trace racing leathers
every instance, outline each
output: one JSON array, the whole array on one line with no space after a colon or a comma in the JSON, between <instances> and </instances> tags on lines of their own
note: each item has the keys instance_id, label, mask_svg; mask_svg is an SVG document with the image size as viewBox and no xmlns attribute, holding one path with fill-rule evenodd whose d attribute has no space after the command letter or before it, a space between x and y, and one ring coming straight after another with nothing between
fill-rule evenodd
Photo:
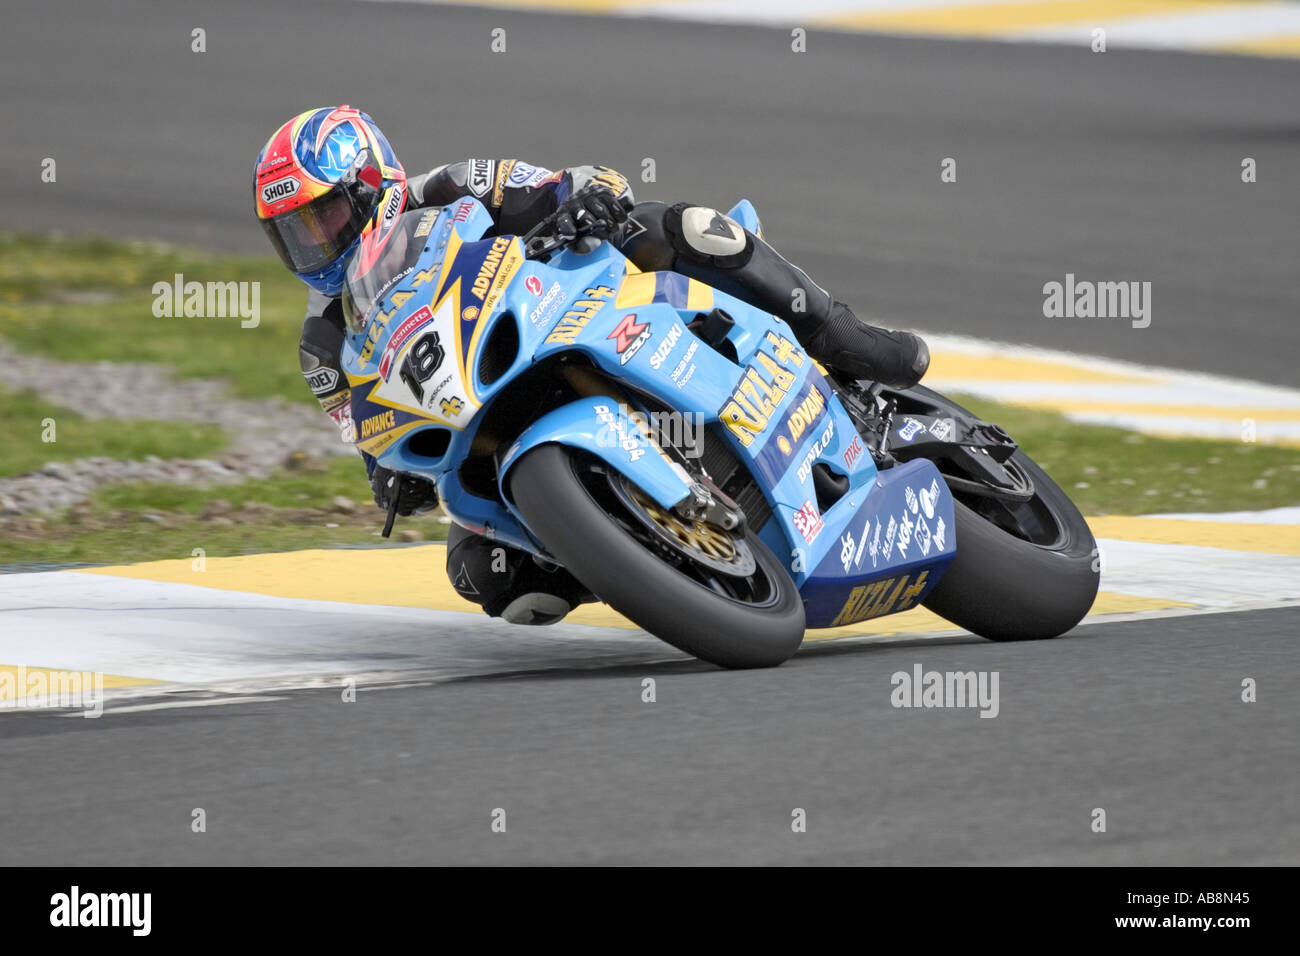
<instances>
[{"instance_id":1,"label":"racing leathers","mask_svg":"<svg viewBox=\"0 0 1300 956\"><path fill-rule=\"evenodd\" d=\"M471 195L487 208L496 226L489 234L523 234L554 213L558 231L567 232L584 210L607 221L628 220L611 238L642 271L675 271L700 280L785 319L807 351L824 364L854 376L900 386L913 385L927 370L928 352L923 341L907 332L893 332L867 325L758 236L715 209L688 204L634 203L627 179L607 166L576 166L555 172L516 160L470 160L436 168L409 181L406 209L437 207ZM453 525L447 538L447 572L457 592L489 613L514 623L545 624L559 620L578 603L595 599L566 571ZM347 440L355 440L349 387L340 363L345 330L340 300L311 292L300 345L301 367L309 386ZM438 498L432 484L412 476L396 476L363 453L377 503L385 509L398 494L398 514L419 513L434 506Z\"/></svg>"}]
</instances>

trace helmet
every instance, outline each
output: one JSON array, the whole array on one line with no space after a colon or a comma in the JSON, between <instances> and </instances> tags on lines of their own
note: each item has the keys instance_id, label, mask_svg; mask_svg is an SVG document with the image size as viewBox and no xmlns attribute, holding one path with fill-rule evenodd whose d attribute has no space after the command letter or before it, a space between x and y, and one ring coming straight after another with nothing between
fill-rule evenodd
<instances>
[{"instance_id":1,"label":"helmet","mask_svg":"<svg viewBox=\"0 0 1300 956\"><path fill-rule=\"evenodd\" d=\"M305 111L282 125L267 142L257 157L254 183L256 216L284 264L310 287L331 297L340 293L349 259L363 238L377 229L390 228L406 204L406 176L388 141L369 116L346 105Z\"/></svg>"}]
</instances>

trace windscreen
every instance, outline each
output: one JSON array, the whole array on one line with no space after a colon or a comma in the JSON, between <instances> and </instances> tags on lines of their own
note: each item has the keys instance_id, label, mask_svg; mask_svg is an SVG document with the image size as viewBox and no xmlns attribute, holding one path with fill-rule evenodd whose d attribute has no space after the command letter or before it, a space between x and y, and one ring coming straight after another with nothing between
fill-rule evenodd
<instances>
[{"instance_id":1,"label":"windscreen","mask_svg":"<svg viewBox=\"0 0 1300 956\"><path fill-rule=\"evenodd\" d=\"M345 319L348 329L353 332L363 332L377 307L398 282L410 272L430 242L431 226L439 210L414 210L403 215L392 229L381 238L367 240L357 252L347 271L342 298Z\"/></svg>"}]
</instances>

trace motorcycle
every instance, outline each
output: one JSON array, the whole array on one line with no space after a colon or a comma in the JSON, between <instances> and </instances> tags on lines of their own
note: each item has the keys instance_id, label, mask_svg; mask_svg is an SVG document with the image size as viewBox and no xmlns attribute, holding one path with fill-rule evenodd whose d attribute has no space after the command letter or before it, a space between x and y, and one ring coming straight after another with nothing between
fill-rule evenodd
<instances>
[{"instance_id":1,"label":"motorcycle","mask_svg":"<svg viewBox=\"0 0 1300 956\"><path fill-rule=\"evenodd\" d=\"M803 350L784 321L680 273L639 271L593 223L566 237L547 219L525 236L488 236L493 220L479 201L468 197L446 207L406 212L366 239L349 269L342 300L347 328L343 364L351 386L356 444L386 467L433 480L451 520L478 534L528 552L546 567L562 566L601 600L654 636L700 659L728 668L777 666L796 652L807 629L841 627L923 605L961 628L995 641L1051 638L1072 629L1091 607L1099 584L1096 544L1076 506L1003 430L926 387L895 389L830 373ZM757 212L744 200L727 215L760 234Z\"/></svg>"}]
</instances>

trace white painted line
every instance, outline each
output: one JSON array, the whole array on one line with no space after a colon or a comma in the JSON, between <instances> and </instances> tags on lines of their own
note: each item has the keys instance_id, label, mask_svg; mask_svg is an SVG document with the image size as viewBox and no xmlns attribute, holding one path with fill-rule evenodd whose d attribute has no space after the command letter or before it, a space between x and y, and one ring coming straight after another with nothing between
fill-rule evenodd
<instances>
[{"instance_id":1,"label":"white painted line","mask_svg":"<svg viewBox=\"0 0 1300 956\"><path fill-rule=\"evenodd\" d=\"M1076 24L1048 27L1007 29L1006 38L1044 42L1090 44L1092 29L1105 27L1107 46L1157 47L1162 48L1215 48L1258 39L1300 33L1300 7L1293 3L1257 4L1253 3L1200 10L1193 8L1186 13L1139 17L1093 17L1091 21L1082 20Z\"/></svg>"},{"instance_id":2,"label":"white painted line","mask_svg":"<svg viewBox=\"0 0 1300 956\"><path fill-rule=\"evenodd\" d=\"M221 706L245 703L282 701L290 698L281 696L235 696L204 699L173 699L156 703L106 707L102 716L163 710ZM71 717L84 717L83 713L71 713L61 712L58 716Z\"/></svg>"},{"instance_id":3,"label":"white painted line","mask_svg":"<svg viewBox=\"0 0 1300 956\"><path fill-rule=\"evenodd\" d=\"M1155 379L1161 384L1191 390L1199 390L1203 398L1201 404L1212 403L1215 395L1234 395L1234 404L1257 404L1300 409L1300 390L1242 379L1163 366L1143 364L1106 357L1045 348L1018 343L999 342L947 333L933 333L918 330L933 351L955 352L982 357L1020 359L1061 364L1093 371L1142 379Z\"/></svg>"},{"instance_id":4,"label":"white painted line","mask_svg":"<svg viewBox=\"0 0 1300 956\"><path fill-rule=\"evenodd\" d=\"M1102 590L1190 603L1202 607L1228 609L1267 602L1300 600L1300 556L1231 551L1231 529L1225 529L1224 549L1103 539L1097 540L1102 559L1101 586Z\"/></svg>"},{"instance_id":5,"label":"white painted line","mask_svg":"<svg viewBox=\"0 0 1300 956\"><path fill-rule=\"evenodd\" d=\"M1158 514L1143 516L1171 520L1215 522L1269 525L1300 525L1300 507L1284 507L1260 511L1203 513L1186 513Z\"/></svg>"}]
</instances>

